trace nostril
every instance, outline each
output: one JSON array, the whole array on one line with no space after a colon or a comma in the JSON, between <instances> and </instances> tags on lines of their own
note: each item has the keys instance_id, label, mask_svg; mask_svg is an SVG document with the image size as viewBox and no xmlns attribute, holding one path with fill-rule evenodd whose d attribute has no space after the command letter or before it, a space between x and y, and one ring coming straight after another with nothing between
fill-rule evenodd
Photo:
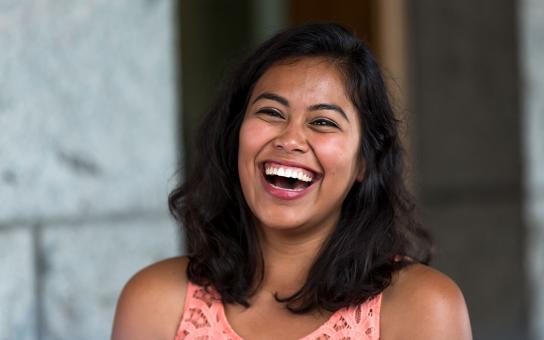
<instances>
[{"instance_id":1,"label":"nostril","mask_svg":"<svg viewBox=\"0 0 544 340\"><path fill-rule=\"evenodd\" d=\"M279 138L275 140L274 145L275 148L291 152L295 151L304 152L308 149L308 147L305 141L301 140L289 139L288 140Z\"/></svg>"}]
</instances>

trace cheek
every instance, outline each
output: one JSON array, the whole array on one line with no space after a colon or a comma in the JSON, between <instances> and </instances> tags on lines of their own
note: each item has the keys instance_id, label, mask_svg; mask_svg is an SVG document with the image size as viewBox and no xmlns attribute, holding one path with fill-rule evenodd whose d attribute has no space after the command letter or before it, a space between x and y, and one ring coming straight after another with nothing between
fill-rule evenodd
<instances>
[{"instance_id":1,"label":"cheek","mask_svg":"<svg viewBox=\"0 0 544 340\"><path fill-rule=\"evenodd\" d=\"M258 154L267 143L269 139L270 132L266 125L261 123L255 119L247 119L242 124L240 129L239 138L238 164L240 175L246 174L254 168L256 158Z\"/></svg>"},{"instance_id":2,"label":"cheek","mask_svg":"<svg viewBox=\"0 0 544 340\"><path fill-rule=\"evenodd\" d=\"M240 129L239 140L239 159L245 159L251 156L252 152L258 149L259 141L260 137L257 132L258 128L255 123L250 120L243 122Z\"/></svg>"},{"instance_id":3,"label":"cheek","mask_svg":"<svg viewBox=\"0 0 544 340\"><path fill-rule=\"evenodd\" d=\"M316 145L315 151L320 162L329 177L336 177L343 180L349 181L355 174L357 167L357 159L358 145L356 140L347 140L343 138L329 138Z\"/></svg>"}]
</instances>

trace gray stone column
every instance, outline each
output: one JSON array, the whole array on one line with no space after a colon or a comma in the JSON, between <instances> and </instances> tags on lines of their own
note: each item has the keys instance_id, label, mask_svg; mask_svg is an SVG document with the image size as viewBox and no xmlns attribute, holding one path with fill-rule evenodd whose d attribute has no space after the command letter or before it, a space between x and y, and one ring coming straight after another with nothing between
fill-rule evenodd
<instances>
[{"instance_id":1,"label":"gray stone column","mask_svg":"<svg viewBox=\"0 0 544 340\"><path fill-rule=\"evenodd\" d=\"M140 268L155 261L178 253L177 231L167 213L166 198L175 181L177 120L173 0L121 0L115 1L0 0L0 321L0 339L109 339L116 299L124 283Z\"/></svg>"},{"instance_id":2,"label":"gray stone column","mask_svg":"<svg viewBox=\"0 0 544 340\"><path fill-rule=\"evenodd\" d=\"M531 300L529 315L531 339L544 339L544 178L544 38L544 2L536 0L524 0L520 2L519 21L521 52L521 60L523 115L523 134L525 165L524 181L526 206L525 211L528 230L526 252L527 259L526 266L529 273Z\"/></svg>"},{"instance_id":3,"label":"gray stone column","mask_svg":"<svg viewBox=\"0 0 544 340\"><path fill-rule=\"evenodd\" d=\"M521 138L517 22L517 3L513 0L473 0L443 1L423 0L410 2L411 13L410 42L413 53L412 76L414 136L414 148L417 163L415 175L424 209L424 221L436 237L437 249L435 265L458 282L465 295L473 325L474 339L526 339L527 299L525 261L525 227L523 221L523 208Z\"/></svg>"}]
</instances>

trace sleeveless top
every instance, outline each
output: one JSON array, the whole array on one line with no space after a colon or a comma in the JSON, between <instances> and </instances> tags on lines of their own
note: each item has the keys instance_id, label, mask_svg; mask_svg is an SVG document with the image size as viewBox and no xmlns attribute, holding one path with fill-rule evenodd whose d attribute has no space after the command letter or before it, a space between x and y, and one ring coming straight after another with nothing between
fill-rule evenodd
<instances>
[{"instance_id":1,"label":"sleeveless top","mask_svg":"<svg viewBox=\"0 0 544 340\"><path fill-rule=\"evenodd\" d=\"M218 293L210 289L206 290L202 287L188 281L184 311L179 325L175 340L217 340L221 339L230 340L244 340L232 328L227 320L223 304ZM378 294L357 306L343 308L333 313L331 317L317 329L299 340L332 340L336 339L349 340L379 340L379 323L382 294Z\"/></svg>"}]
</instances>

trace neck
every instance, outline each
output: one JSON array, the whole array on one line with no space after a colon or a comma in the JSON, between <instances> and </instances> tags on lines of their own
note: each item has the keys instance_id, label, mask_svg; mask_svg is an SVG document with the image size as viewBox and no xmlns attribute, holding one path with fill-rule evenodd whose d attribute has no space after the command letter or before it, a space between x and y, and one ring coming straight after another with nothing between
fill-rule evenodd
<instances>
[{"instance_id":1,"label":"neck","mask_svg":"<svg viewBox=\"0 0 544 340\"><path fill-rule=\"evenodd\" d=\"M261 228L260 237L260 241L263 253L265 269L264 273L264 278L261 290L267 293L277 293L282 297L290 295L300 289L306 280L310 268L315 260L322 245L329 233L329 228L325 228L315 233L308 235L297 235L295 236L291 233L279 230L273 230L265 228Z\"/></svg>"}]
</instances>

